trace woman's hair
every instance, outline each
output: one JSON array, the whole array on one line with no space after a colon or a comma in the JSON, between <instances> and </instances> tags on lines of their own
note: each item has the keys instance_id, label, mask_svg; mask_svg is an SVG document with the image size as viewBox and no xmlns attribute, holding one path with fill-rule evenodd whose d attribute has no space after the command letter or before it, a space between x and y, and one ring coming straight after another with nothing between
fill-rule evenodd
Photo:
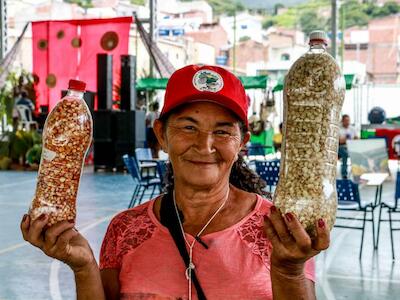
<instances>
[{"instance_id":1,"label":"woman's hair","mask_svg":"<svg viewBox=\"0 0 400 300\"><path fill-rule=\"evenodd\" d=\"M266 182L255 172L249 168L247 164L244 160L242 155L239 153L238 158L232 167L230 175L229 182L234 186L242 190L249 192L254 193L268 197L270 197L270 193L265 190L266 186ZM166 173L164 180L165 185L164 190L166 192L171 193L174 187L174 182L173 171L171 163L167 163ZM239 122L239 127L240 125L242 140L247 132L247 129L243 122ZM169 115L167 116L163 116L160 120L163 124L167 124Z\"/></svg>"}]
</instances>

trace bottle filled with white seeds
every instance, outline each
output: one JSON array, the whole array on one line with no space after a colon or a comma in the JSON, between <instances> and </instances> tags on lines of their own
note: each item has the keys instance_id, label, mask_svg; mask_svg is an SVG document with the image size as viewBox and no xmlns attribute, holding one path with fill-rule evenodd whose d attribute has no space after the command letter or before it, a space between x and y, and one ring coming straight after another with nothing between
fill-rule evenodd
<instances>
[{"instance_id":1,"label":"bottle filled with white seeds","mask_svg":"<svg viewBox=\"0 0 400 300\"><path fill-rule=\"evenodd\" d=\"M75 220L76 214L76 199L80 180L84 162L85 155L91 143L92 138L93 124L92 117L88 107L83 99L86 83L76 80L70 80L67 95L61 99L47 117L43 131L43 148L37 181L36 192L30 208L30 215L33 220L43 214L49 215L48 225L52 225L60 221L67 220Z\"/></svg>"},{"instance_id":2,"label":"bottle filled with white seeds","mask_svg":"<svg viewBox=\"0 0 400 300\"><path fill-rule=\"evenodd\" d=\"M338 124L345 93L345 82L339 67L333 57L326 52L327 38L324 31L315 31L310 34L309 51L299 58L290 69L285 79L284 92L284 114L281 165L279 182L274 197L274 204L284 213L290 212L294 213L311 236L315 236L315 224L318 219L323 218L330 230L335 221L337 203L336 184L336 172L339 130Z\"/></svg>"}]
</instances>

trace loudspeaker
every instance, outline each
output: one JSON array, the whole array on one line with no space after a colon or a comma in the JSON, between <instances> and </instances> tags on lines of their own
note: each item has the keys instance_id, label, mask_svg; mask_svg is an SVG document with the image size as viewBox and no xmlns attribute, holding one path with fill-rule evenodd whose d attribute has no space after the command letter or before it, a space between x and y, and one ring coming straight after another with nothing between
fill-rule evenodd
<instances>
[{"instance_id":1,"label":"loudspeaker","mask_svg":"<svg viewBox=\"0 0 400 300\"><path fill-rule=\"evenodd\" d=\"M93 144L93 152L94 156L93 156L95 172L98 168L103 168L112 169L116 167L115 160L115 146L113 142L112 141L106 142L108 141L97 141L95 140Z\"/></svg>"},{"instance_id":2,"label":"loudspeaker","mask_svg":"<svg viewBox=\"0 0 400 300\"><path fill-rule=\"evenodd\" d=\"M127 110L131 111L135 110L136 104L136 90L135 86L136 78L135 80L136 72L136 56L130 55L121 55L121 88L120 92L121 94L120 110Z\"/></svg>"},{"instance_id":3,"label":"loudspeaker","mask_svg":"<svg viewBox=\"0 0 400 300\"><path fill-rule=\"evenodd\" d=\"M83 95L84 100L88 106L89 109L93 117L94 107L95 97L95 93L90 91L85 91L84 96ZM67 94L67 90L62 90L61 92L61 96L63 97Z\"/></svg>"},{"instance_id":4,"label":"loudspeaker","mask_svg":"<svg viewBox=\"0 0 400 300\"><path fill-rule=\"evenodd\" d=\"M115 141L118 143L126 143L131 144L135 148L144 147L145 142L146 138L145 131L145 111L115 111L115 125L114 129L115 137Z\"/></svg>"},{"instance_id":5,"label":"loudspeaker","mask_svg":"<svg viewBox=\"0 0 400 300\"><path fill-rule=\"evenodd\" d=\"M94 162L95 170L100 168L113 169L120 169L124 167L122 159L122 155L127 154L134 155L134 149L140 147L144 147L145 143L145 111L121 111L99 110L94 112L93 116L94 124Z\"/></svg>"},{"instance_id":6,"label":"loudspeaker","mask_svg":"<svg viewBox=\"0 0 400 300\"><path fill-rule=\"evenodd\" d=\"M98 103L97 108L100 109L107 109L112 110L113 82L113 70L112 55L104 54L97 54L97 99Z\"/></svg>"},{"instance_id":7,"label":"loudspeaker","mask_svg":"<svg viewBox=\"0 0 400 300\"><path fill-rule=\"evenodd\" d=\"M113 112L109 110L98 110L93 113L93 124L94 126L93 131L93 135L94 141L103 142L111 142L115 141L113 136L115 131L113 117Z\"/></svg>"}]
</instances>

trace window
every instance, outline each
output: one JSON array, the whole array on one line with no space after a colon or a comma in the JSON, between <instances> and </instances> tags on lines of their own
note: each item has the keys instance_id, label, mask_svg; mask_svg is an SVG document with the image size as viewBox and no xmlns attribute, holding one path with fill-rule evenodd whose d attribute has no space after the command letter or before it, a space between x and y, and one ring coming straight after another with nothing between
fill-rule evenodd
<instances>
[{"instance_id":1,"label":"window","mask_svg":"<svg viewBox=\"0 0 400 300\"><path fill-rule=\"evenodd\" d=\"M290 55L287 53L285 53L281 55L281 61L289 61L290 59Z\"/></svg>"}]
</instances>

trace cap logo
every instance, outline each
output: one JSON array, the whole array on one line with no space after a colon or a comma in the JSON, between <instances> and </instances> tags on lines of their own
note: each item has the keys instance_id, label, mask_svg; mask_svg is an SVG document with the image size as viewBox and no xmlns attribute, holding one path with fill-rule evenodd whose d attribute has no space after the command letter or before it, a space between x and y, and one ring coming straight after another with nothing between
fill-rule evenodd
<instances>
[{"instance_id":1,"label":"cap logo","mask_svg":"<svg viewBox=\"0 0 400 300\"><path fill-rule=\"evenodd\" d=\"M192 81L195 88L200 91L213 92L217 92L221 90L223 88L224 84L223 80L221 76L221 75L216 72L211 70L204 69L197 72L196 72L194 76Z\"/></svg>"}]
</instances>

